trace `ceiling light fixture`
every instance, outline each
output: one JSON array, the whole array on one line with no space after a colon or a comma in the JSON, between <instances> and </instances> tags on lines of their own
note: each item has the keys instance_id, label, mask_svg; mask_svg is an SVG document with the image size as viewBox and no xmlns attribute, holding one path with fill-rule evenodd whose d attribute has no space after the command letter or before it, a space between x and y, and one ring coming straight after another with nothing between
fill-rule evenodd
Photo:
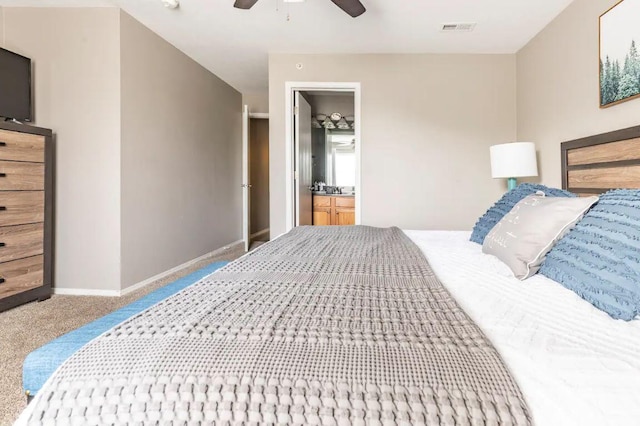
<instances>
[{"instance_id":1,"label":"ceiling light fixture","mask_svg":"<svg viewBox=\"0 0 640 426\"><path fill-rule=\"evenodd\" d=\"M163 5L167 8L170 9L175 9L179 7L179 1L177 0L162 0Z\"/></svg>"},{"instance_id":2,"label":"ceiling light fixture","mask_svg":"<svg viewBox=\"0 0 640 426\"><path fill-rule=\"evenodd\" d=\"M350 128L350 127L345 118L343 117L338 121L337 126L339 129L346 130Z\"/></svg>"},{"instance_id":3,"label":"ceiling light fixture","mask_svg":"<svg viewBox=\"0 0 640 426\"><path fill-rule=\"evenodd\" d=\"M328 117L323 121L322 126L326 129L335 129L336 127L329 117Z\"/></svg>"},{"instance_id":4,"label":"ceiling light fixture","mask_svg":"<svg viewBox=\"0 0 640 426\"><path fill-rule=\"evenodd\" d=\"M334 112L329 115L320 113L316 114L316 116L311 118L311 124L313 128L319 128L323 127L326 129L337 129L344 130L355 129L355 124L353 116L344 116L338 112Z\"/></svg>"}]
</instances>

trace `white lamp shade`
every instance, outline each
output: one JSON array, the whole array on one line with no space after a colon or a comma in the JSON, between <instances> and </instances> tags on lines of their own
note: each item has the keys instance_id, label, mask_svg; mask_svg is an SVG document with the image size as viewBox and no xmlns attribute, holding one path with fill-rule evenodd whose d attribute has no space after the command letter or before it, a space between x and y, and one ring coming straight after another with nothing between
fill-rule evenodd
<instances>
[{"instance_id":1,"label":"white lamp shade","mask_svg":"<svg viewBox=\"0 0 640 426\"><path fill-rule=\"evenodd\" d=\"M491 146L490 150L492 178L512 178L538 176L537 162L535 144L531 142L515 142Z\"/></svg>"}]
</instances>

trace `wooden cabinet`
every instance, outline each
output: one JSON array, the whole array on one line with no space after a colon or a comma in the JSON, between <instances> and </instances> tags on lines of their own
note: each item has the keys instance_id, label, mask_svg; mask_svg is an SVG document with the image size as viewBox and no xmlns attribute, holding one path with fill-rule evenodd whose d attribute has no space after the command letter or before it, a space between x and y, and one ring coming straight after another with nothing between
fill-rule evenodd
<instances>
[{"instance_id":1,"label":"wooden cabinet","mask_svg":"<svg viewBox=\"0 0 640 426\"><path fill-rule=\"evenodd\" d=\"M335 208L335 225L355 225L355 210L346 208Z\"/></svg>"},{"instance_id":2,"label":"wooden cabinet","mask_svg":"<svg viewBox=\"0 0 640 426\"><path fill-rule=\"evenodd\" d=\"M332 196L314 195L313 200L313 225L321 226L330 225L355 225L355 198L351 196Z\"/></svg>"},{"instance_id":3,"label":"wooden cabinet","mask_svg":"<svg viewBox=\"0 0 640 426\"><path fill-rule=\"evenodd\" d=\"M10 123L0 123L0 312L31 300L43 300L50 297L52 284L53 246L52 214L53 210L53 151L51 130Z\"/></svg>"},{"instance_id":4,"label":"wooden cabinet","mask_svg":"<svg viewBox=\"0 0 640 426\"><path fill-rule=\"evenodd\" d=\"M324 207L314 207L313 216L313 225L321 225L319 226L331 225L331 209Z\"/></svg>"}]
</instances>

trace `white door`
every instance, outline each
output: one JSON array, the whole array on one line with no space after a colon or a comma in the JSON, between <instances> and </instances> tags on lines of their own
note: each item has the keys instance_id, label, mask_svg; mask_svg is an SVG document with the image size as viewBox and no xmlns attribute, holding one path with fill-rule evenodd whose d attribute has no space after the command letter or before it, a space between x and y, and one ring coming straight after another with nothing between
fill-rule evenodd
<instances>
[{"instance_id":1,"label":"white door","mask_svg":"<svg viewBox=\"0 0 640 426\"><path fill-rule=\"evenodd\" d=\"M243 238L245 247L245 251L249 251L250 241L250 192L251 186L249 180L249 110L247 105L243 105L243 129L242 152L242 179L243 201Z\"/></svg>"},{"instance_id":2,"label":"white door","mask_svg":"<svg viewBox=\"0 0 640 426\"><path fill-rule=\"evenodd\" d=\"M312 145L311 122L311 108L309 104L297 90L294 96L295 126L295 168L296 220L296 226L305 225L312 225L312 194L311 190L312 182Z\"/></svg>"}]
</instances>

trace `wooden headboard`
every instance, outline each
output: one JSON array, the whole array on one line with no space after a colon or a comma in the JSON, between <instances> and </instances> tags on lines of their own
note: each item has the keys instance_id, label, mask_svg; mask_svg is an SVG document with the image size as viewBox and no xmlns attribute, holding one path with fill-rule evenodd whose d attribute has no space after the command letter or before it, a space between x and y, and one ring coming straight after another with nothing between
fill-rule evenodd
<instances>
[{"instance_id":1,"label":"wooden headboard","mask_svg":"<svg viewBox=\"0 0 640 426\"><path fill-rule=\"evenodd\" d=\"M562 167L562 185L564 189L584 196L603 193L610 189L619 188L640 189L640 125L629 128L567 142L561 143Z\"/></svg>"}]
</instances>

